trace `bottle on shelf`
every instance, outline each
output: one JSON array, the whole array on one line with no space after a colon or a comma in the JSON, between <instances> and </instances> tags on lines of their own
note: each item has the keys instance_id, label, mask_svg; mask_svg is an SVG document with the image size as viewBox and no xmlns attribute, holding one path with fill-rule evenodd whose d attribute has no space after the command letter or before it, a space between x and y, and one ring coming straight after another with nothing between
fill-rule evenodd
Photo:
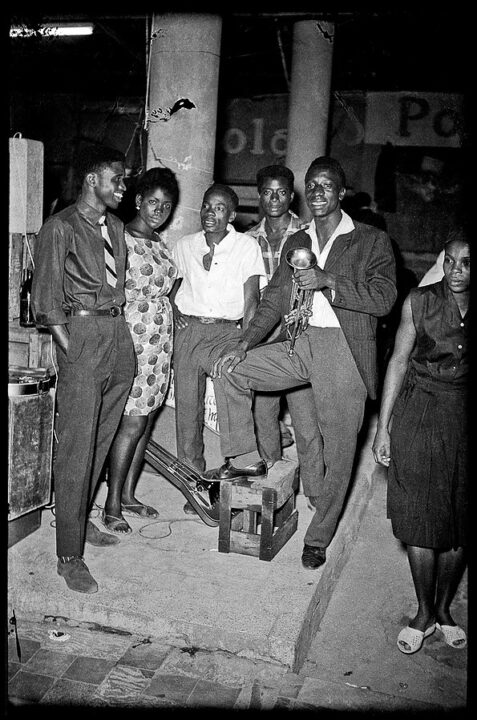
<instances>
[{"instance_id":1,"label":"bottle on shelf","mask_svg":"<svg viewBox=\"0 0 477 720\"><path fill-rule=\"evenodd\" d=\"M35 322L31 306L32 271L31 269L24 269L22 272L22 282L20 288L20 325L23 327L35 327Z\"/></svg>"}]
</instances>

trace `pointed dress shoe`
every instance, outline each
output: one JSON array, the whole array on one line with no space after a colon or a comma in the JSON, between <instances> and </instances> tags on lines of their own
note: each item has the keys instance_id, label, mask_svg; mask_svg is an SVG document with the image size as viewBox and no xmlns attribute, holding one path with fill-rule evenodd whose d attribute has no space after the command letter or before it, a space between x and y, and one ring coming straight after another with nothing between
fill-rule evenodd
<instances>
[{"instance_id":1,"label":"pointed dress shoe","mask_svg":"<svg viewBox=\"0 0 477 720\"><path fill-rule=\"evenodd\" d=\"M254 464L242 468L238 468L232 465L229 458L225 462L222 466L207 471L201 474L201 477L205 480L218 480L231 479L241 477L258 477L267 475L267 464L265 461L261 460Z\"/></svg>"},{"instance_id":2,"label":"pointed dress shoe","mask_svg":"<svg viewBox=\"0 0 477 720\"><path fill-rule=\"evenodd\" d=\"M311 569L317 569L326 562L326 549L321 547L310 546L305 544L303 549L301 561L304 568Z\"/></svg>"}]
</instances>

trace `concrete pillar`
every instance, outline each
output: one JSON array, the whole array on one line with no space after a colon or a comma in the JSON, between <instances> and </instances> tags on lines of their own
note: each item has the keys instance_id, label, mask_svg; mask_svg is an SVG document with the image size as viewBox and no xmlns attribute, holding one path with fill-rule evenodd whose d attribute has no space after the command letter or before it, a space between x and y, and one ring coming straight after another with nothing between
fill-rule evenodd
<instances>
[{"instance_id":1,"label":"concrete pillar","mask_svg":"<svg viewBox=\"0 0 477 720\"><path fill-rule=\"evenodd\" d=\"M328 126L334 35L334 23L307 20L295 23L293 33L291 80L289 103L286 163L295 173L295 192L299 199L298 210L301 217L308 219L310 215L305 203L303 193L305 172L313 159L327 152Z\"/></svg>"},{"instance_id":2,"label":"concrete pillar","mask_svg":"<svg viewBox=\"0 0 477 720\"><path fill-rule=\"evenodd\" d=\"M176 173L180 190L180 198L171 223L162 235L169 248L179 236L200 230L199 212L204 191L213 181L216 139L217 103L222 21L217 15L168 13L163 15L154 15L151 32L148 116L147 167L167 166Z\"/></svg>"}]
</instances>

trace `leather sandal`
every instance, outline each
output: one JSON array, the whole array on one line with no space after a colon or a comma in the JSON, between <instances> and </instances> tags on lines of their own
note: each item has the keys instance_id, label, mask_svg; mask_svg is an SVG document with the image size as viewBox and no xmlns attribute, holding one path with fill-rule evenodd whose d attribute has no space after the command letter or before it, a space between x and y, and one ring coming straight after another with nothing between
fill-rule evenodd
<instances>
[{"instance_id":1,"label":"leather sandal","mask_svg":"<svg viewBox=\"0 0 477 720\"><path fill-rule=\"evenodd\" d=\"M153 519L159 517L159 512L151 506L144 504L138 503L136 504L121 504L121 510L122 514L132 517L149 518Z\"/></svg>"},{"instance_id":2,"label":"leather sandal","mask_svg":"<svg viewBox=\"0 0 477 720\"><path fill-rule=\"evenodd\" d=\"M105 513L104 508L101 515L101 521L104 526L108 531L116 534L123 535L129 534L133 531L126 520L122 517L118 517L110 515ZM121 526L121 525L126 528L122 530L118 528Z\"/></svg>"}]
</instances>

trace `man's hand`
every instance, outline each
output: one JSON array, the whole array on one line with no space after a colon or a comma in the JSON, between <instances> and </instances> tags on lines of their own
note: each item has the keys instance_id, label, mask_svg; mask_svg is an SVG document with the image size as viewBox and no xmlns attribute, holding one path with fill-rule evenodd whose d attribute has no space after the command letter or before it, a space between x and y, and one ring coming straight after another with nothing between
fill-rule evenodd
<instances>
[{"instance_id":1,"label":"man's hand","mask_svg":"<svg viewBox=\"0 0 477 720\"><path fill-rule=\"evenodd\" d=\"M213 378L220 377L225 367L228 365L227 370L228 374L232 372L238 364L244 360L247 354L246 350L244 350L242 344L237 344L237 345L222 353L214 363L211 377Z\"/></svg>"},{"instance_id":2,"label":"man's hand","mask_svg":"<svg viewBox=\"0 0 477 720\"><path fill-rule=\"evenodd\" d=\"M185 328L188 326L188 322L185 315L184 315L178 310L176 306L173 306L173 315L174 325L175 329L180 330Z\"/></svg>"},{"instance_id":3,"label":"man's hand","mask_svg":"<svg viewBox=\"0 0 477 720\"><path fill-rule=\"evenodd\" d=\"M334 289L334 277L317 266L306 269L299 269L294 271L294 278L300 288L304 290L321 290L328 287L329 288Z\"/></svg>"},{"instance_id":4,"label":"man's hand","mask_svg":"<svg viewBox=\"0 0 477 720\"><path fill-rule=\"evenodd\" d=\"M285 314L284 317L285 324L287 327L297 321L297 309L293 309L289 314Z\"/></svg>"},{"instance_id":5,"label":"man's hand","mask_svg":"<svg viewBox=\"0 0 477 720\"><path fill-rule=\"evenodd\" d=\"M68 349L69 341L69 332L66 324L62 324L60 325L52 325L48 326L50 332L56 344L63 352L66 355Z\"/></svg>"}]
</instances>

